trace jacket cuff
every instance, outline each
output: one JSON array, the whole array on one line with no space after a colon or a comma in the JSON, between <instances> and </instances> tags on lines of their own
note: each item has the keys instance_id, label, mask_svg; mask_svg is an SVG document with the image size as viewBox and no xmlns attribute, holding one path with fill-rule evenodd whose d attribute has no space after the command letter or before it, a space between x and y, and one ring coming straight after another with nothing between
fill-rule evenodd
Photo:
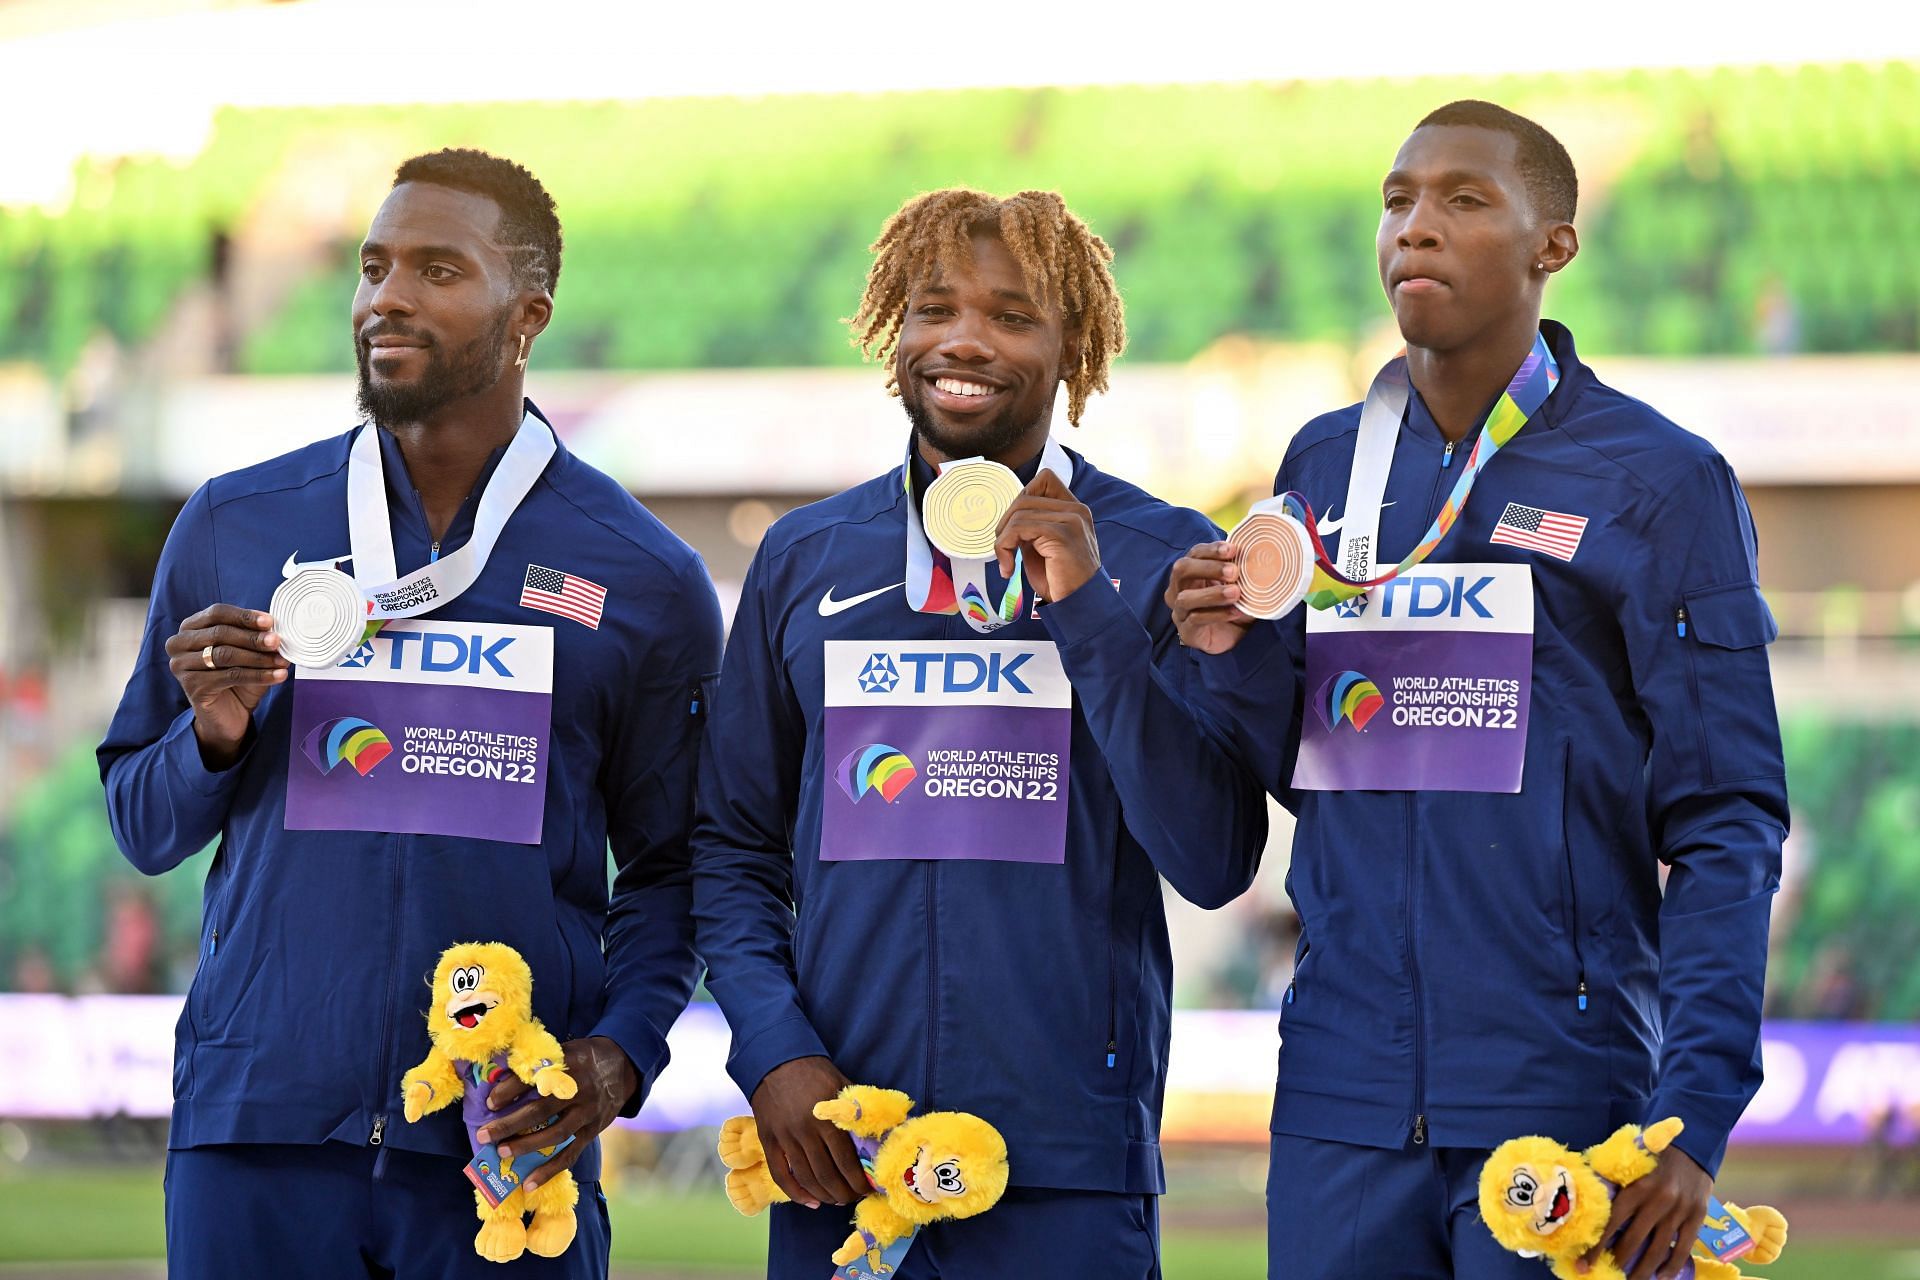
<instances>
[{"instance_id":1,"label":"jacket cuff","mask_svg":"<svg viewBox=\"0 0 1920 1280\"><path fill-rule=\"evenodd\" d=\"M1648 1126L1670 1116L1678 1116L1684 1123L1683 1132L1674 1139L1672 1147L1685 1153L1711 1176L1717 1177L1731 1130L1744 1106L1745 1099L1693 1093L1677 1090L1657 1090L1649 1103L1643 1123Z\"/></svg>"},{"instance_id":2,"label":"jacket cuff","mask_svg":"<svg viewBox=\"0 0 1920 1280\"><path fill-rule=\"evenodd\" d=\"M1247 687L1277 658L1292 662L1280 629L1285 620L1261 620L1251 627L1235 647L1222 654L1195 652L1194 659L1206 688L1217 693L1231 693Z\"/></svg>"},{"instance_id":3,"label":"jacket cuff","mask_svg":"<svg viewBox=\"0 0 1920 1280\"><path fill-rule=\"evenodd\" d=\"M1096 568L1093 576L1063 600L1042 602L1041 619L1061 644L1077 644L1122 621L1137 623L1117 589L1112 586L1110 576L1103 565Z\"/></svg>"},{"instance_id":4,"label":"jacket cuff","mask_svg":"<svg viewBox=\"0 0 1920 1280\"><path fill-rule=\"evenodd\" d=\"M737 1039L728 1063L728 1071L743 1095L750 1099L760 1084L771 1071L787 1062L810 1056L831 1057L808 1020L801 1016L788 1017L745 1040Z\"/></svg>"},{"instance_id":5,"label":"jacket cuff","mask_svg":"<svg viewBox=\"0 0 1920 1280\"><path fill-rule=\"evenodd\" d=\"M638 1076L638 1085L619 1115L630 1119L637 1114L652 1086L666 1066L670 1057L668 1043L644 1017L623 1015L609 1010L588 1033L588 1037L604 1037L614 1042L628 1058Z\"/></svg>"},{"instance_id":6,"label":"jacket cuff","mask_svg":"<svg viewBox=\"0 0 1920 1280\"><path fill-rule=\"evenodd\" d=\"M239 755L232 766L220 771L210 770L203 761L193 727L194 713L190 706L177 717L162 740L162 748L172 776L184 787L200 797L213 798L229 793L237 787L242 772L241 767L249 757L257 738L257 730L251 720Z\"/></svg>"}]
</instances>

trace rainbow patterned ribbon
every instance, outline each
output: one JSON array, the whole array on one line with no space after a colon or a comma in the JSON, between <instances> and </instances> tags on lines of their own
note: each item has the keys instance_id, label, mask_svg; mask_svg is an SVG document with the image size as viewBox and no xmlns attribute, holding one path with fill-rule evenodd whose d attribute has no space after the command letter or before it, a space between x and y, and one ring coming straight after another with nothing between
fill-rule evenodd
<instances>
[{"instance_id":1,"label":"rainbow patterned ribbon","mask_svg":"<svg viewBox=\"0 0 1920 1280\"><path fill-rule=\"evenodd\" d=\"M1471 450L1459 478L1424 537L1393 569L1378 577L1363 581L1349 578L1335 568L1318 532L1310 505L1296 492L1283 495L1283 511L1301 521L1308 531L1314 550L1315 566L1305 599L1309 607L1324 610L1390 581L1424 561L1453 527L1462 511L1480 471L1535 415L1559 381L1559 368L1542 334L1537 335L1534 345L1489 414ZM1405 363L1403 354L1395 363Z\"/></svg>"},{"instance_id":2,"label":"rainbow patterned ribbon","mask_svg":"<svg viewBox=\"0 0 1920 1280\"><path fill-rule=\"evenodd\" d=\"M986 595L986 562L966 562L958 575L950 558L931 543L923 529L913 484L913 446L910 440L908 456L902 475L907 524L904 591L910 608L919 613L959 614L975 632L986 635L1021 617L1026 603L1023 550L1016 549L1013 570L1003 589L997 610ZM1042 451L1041 469L1052 471L1064 484L1071 484L1073 465L1065 449L1050 437Z\"/></svg>"}]
</instances>

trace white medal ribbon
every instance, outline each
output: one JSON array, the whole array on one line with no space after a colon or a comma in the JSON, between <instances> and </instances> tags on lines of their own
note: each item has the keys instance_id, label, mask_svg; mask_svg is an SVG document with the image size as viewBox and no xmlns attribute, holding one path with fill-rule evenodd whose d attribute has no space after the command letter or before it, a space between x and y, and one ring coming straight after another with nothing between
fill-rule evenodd
<instances>
[{"instance_id":1,"label":"white medal ribbon","mask_svg":"<svg viewBox=\"0 0 1920 1280\"><path fill-rule=\"evenodd\" d=\"M1358 582L1374 577L1378 562L1378 530L1390 468L1411 390L1404 355L1389 362L1373 379L1362 408L1341 526L1339 571Z\"/></svg>"},{"instance_id":2,"label":"white medal ribbon","mask_svg":"<svg viewBox=\"0 0 1920 1280\"><path fill-rule=\"evenodd\" d=\"M282 583L269 607L286 656L299 667L334 667L357 648L371 625L433 611L470 589L483 571L502 530L557 451L557 442L547 425L528 412L481 495L470 540L459 549L404 576L397 575L378 426L365 424L355 442L348 463L348 516L354 572L351 577L335 568L304 568Z\"/></svg>"},{"instance_id":3,"label":"white medal ribbon","mask_svg":"<svg viewBox=\"0 0 1920 1280\"><path fill-rule=\"evenodd\" d=\"M987 594L987 559L956 559L949 557L955 608L975 632L989 635L1015 619L1000 617ZM925 533L912 484L913 461L910 449L905 476L907 494L906 577L905 588L909 605L917 611L926 612L925 605L930 595L934 570L933 549ZM1071 489L1072 461L1064 448L1049 435L1041 456L1040 469L1050 471ZM984 617L967 609L963 601L969 590L984 604ZM962 463L980 463L984 458L955 459L941 465L940 470Z\"/></svg>"}]
</instances>

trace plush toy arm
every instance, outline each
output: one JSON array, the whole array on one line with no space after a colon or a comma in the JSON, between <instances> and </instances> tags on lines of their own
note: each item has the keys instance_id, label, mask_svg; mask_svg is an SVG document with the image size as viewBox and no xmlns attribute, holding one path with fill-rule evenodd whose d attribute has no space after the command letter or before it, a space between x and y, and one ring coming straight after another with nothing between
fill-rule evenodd
<instances>
[{"instance_id":1,"label":"plush toy arm","mask_svg":"<svg viewBox=\"0 0 1920 1280\"><path fill-rule=\"evenodd\" d=\"M1602 1143L1588 1150L1585 1155L1595 1171L1612 1182L1623 1186L1651 1173L1657 1165L1657 1155L1666 1149L1683 1128L1683 1122L1678 1117L1670 1117L1642 1131L1635 1125L1624 1125Z\"/></svg>"},{"instance_id":2,"label":"plush toy arm","mask_svg":"<svg viewBox=\"0 0 1920 1280\"><path fill-rule=\"evenodd\" d=\"M814 1108L814 1117L827 1120L843 1130L861 1136L878 1138L904 1123L913 1106L912 1099L903 1092L864 1085L850 1084L842 1089L836 1098L818 1103Z\"/></svg>"},{"instance_id":3,"label":"plush toy arm","mask_svg":"<svg viewBox=\"0 0 1920 1280\"><path fill-rule=\"evenodd\" d=\"M563 1100L573 1098L577 1092L577 1084L566 1071L564 1052L557 1040L538 1021L529 1020L516 1035L508 1056L508 1066L520 1079L532 1085L543 1096L552 1096Z\"/></svg>"},{"instance_id":4,"label":"plush toy arm","mask_svg":"<svg viewBox=\"0 0 1920 1280\"><path fill-rule=\"evenodd\" d=\"M450 1059L436 1046L430 1049L427 1058L403 1075L402 1086L404 1116L409 1123L419 1121L423 1116L442 1109L457 1099L461 1093L461 1083Z\"/></svg>"},{"instance_id":5,"label":"plush toy arm","mask_svg":"<svg viewBox=\"0 0 1920 1280\"><path fill-rule=\"evenodd\" d=\"M854 1217L855 1226L873 1237L884 1247L915 1229L915 1224L895 1211L881 1195L873 1194L864 1198L856 1205Z\"/></svg>"}]
</instances>

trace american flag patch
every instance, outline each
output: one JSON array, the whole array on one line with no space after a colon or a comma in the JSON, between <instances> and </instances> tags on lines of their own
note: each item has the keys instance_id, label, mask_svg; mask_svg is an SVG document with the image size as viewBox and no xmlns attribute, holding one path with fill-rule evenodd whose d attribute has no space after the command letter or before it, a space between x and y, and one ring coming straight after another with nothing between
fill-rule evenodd
<instances>
[{"instance_id":1,"label":"american flag patch","mask_svg":"<svg viewBox=\"0 0 1920 1280\"><path fill-rule=\"evenodd\" d=\"M1570 562L1583 536L1587 517L1556 512L1510 503L1495 525L1490 541L1495 544L1506 544L1542 552Z\"/></svg>"},{"instance_id":2,"label":"american flag patch","mask_svg":"<svg viewBox=\"0 0 1920 1280\"><path fill-rule=\"evenodd\" d=\"M567 617L597 631L601 620L606 594L606 588L583 578L538 565L529 565L519 601L521 606L545 611Z\"/></svg>"}]
</instances>

